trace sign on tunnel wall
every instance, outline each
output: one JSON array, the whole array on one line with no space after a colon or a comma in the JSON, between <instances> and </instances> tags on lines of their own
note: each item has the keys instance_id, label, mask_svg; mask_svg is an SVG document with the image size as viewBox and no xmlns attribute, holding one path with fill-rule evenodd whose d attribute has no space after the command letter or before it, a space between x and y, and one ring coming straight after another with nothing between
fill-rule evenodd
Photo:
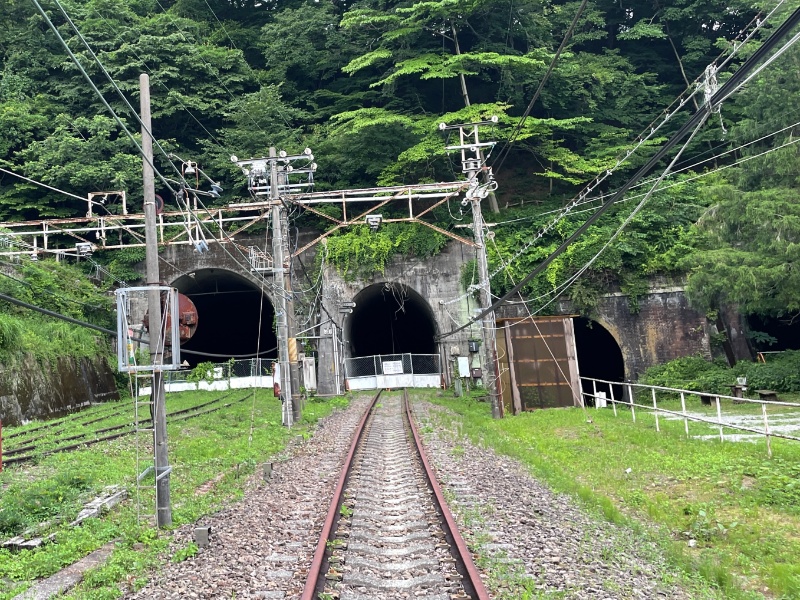
<instances>
[{"instance_id":1,"label":"sign on tunnel wall","mask_svg":"<svg viewBox=\"0 0 800 600\"><path fill-rule=\"evenodd\" d=\"M554 316L523 319L499 319L497 333L498 359L500 366L502 399L505 409L516 414L524 410L580 405L580 388L574 331L572 317Z\"/></svg>"}]
</instances>

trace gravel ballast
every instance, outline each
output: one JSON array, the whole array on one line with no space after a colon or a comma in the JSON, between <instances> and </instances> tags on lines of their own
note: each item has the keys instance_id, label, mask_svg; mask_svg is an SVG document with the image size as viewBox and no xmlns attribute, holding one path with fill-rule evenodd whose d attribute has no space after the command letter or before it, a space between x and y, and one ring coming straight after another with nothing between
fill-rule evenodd
<instances>
[{"instance_id":1,"label":"gravel ballast","mask_svg":"<svg viewBox=\"0 0 800 600\"><path fill-rule=\"evenodd\" d=\"M644 541L631 530L611 524L589 513L568 496L557 494L531 476L517 461L472 444L456 430L447 430L434 424L439 420L430 418L433 412L446 409L418 401L415 405L415 414L421 426L427 424L425 437L426 451L434 463L439 479L464 536L478 559L479 567L483 573L490 572L488 587L496 592L504 590L504 598L520 598L525 590L534 597L611 600L624 599L688 599L697 597L671 582L678 578L666 566L655 545Z\"/></svg>"},{"instance_id":2,"label":"gravel ballast","mask_svg":"<svg viewBox=\"0 0 800 600\"><path fill-rule=\"evenodd\" d=\"M425 436L428 455L436 467L462 531L470 543L488 586L498 598L549 597L584 599L687 599L696 597L676 585L654 546L643 542L630 531L602 521L583 510L569 497L556 494L534 479L517 462L476 446L449 430L438 427L429 417L432 411L445 410L417 400L414 410L421 424L428 423ZM369 400L362 397L322 421L311 439L293 444L275 461L270 481L254 480L241 501L221 512L201 520L197 525L211 526L211 544L182 563L166 563L146 587L125 597L140 599L227 598L298 599L351 436ZM193 524L176 529L173 548L183 548L192 541Z\"/></svg>"}]
</instances>

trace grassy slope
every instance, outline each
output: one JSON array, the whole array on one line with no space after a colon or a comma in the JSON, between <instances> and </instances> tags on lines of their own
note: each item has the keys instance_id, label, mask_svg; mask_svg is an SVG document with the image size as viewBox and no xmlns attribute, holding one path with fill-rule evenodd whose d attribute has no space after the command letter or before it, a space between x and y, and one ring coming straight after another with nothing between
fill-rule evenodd
<instances>
[{"instance_id":1,"label":"grassy slope","mask_svg":"<svg viewBox=\"0 0 800 600\"><path fill-rule=\"evenodd\" d=\"M773 459L767 459L765 443L723 443L685 438L682 421L661 421L661 433L656 432L653 417L638 410L635 425L626 409L616 419L610 409L584 412L577 409L538 411L493 422L487 403L436 395L431 400L452 410L468 438L528 464L531 472L557 490L572 493L614 522L657 524L655 535L671 560L690 574L697 572L729 598L800 598L800 444L773 439ZM690 422L690 434L695 435L717 432ZM697 545L691 548L688 540L696 540Z\"/></svg>"},{"instance_id":2,"label":"grassy slope","mask_svg":"<svg viewBox=\"0 0 800 600\"><path fill-rule=\"evenodd\" d=\"M171 492L174 526L189 523L241 496L246 478L262 463L278 454L293 436L307 435L308 427L343 401L309 402L304 411L303 422L290 431L281 426L280 406L270 391L260 390L245 401L195 419L172 423L168 429L170 459L173 469ZM119 597L119 583L131 588L141 585L145 571L168 546L168 536L156 537L154 530L138 526L134 501L129 501L102 518L87 520L82 527L53 526L43 532L57 531L57 543L44 546L38 550L15 553L0 549L0 600L6 600L25 589L35 578L46 577L110 541L117 540L115 551L106 565L90 573L74 597L99 599ZM4 470L0 475L0 532L13 518L29 524L60 517L67 522L75 516L84 502L92 498L108 484L125 484L133 494L136 467L134 438L130 436L74 452L52 455L41 460L36 466L26 465ZM203 403L224 394L219 392L186 392L167 396L168 411ZM73 415L72 421L86 420L96 411L109 411L101 406ZM152 499L143 501L143 512L152 514ZM225 401L242 398L248 391L239 390ZM205 483L209 491L200 496L195 491ZM183 558L192 553L193 548L186 548Z\"/></svg>"}]
</instances>

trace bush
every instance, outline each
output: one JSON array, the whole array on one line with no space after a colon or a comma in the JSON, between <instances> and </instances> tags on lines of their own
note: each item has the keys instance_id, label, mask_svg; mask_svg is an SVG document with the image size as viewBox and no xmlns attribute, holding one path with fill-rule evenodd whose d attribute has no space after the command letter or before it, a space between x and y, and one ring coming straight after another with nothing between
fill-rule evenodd
<instances>
[{"instance_id":1,"label":"bush","mask_svg":"<svg viewBox=\"0 0 800 600\"><path fill-rule=\"evenodd\" d=\"M734 384L738 376L746 376L749 389L769 389L778 392L793 392L800 391L800 351L786 351L767 363L740 362L732 369L708 361L700 357L684 357L650 368L640 377L639 382L644 384L693 390L715 394L730 394L730 386Z\"/></svg>"},{"instance_id":2,"label":"bush","mask_svg":"<svg viewBox=\"0 0 800 600\"><path fill-rule=\"evenodd\" d=\"M747 377L748 387L755 389L768 389L780 392L793 392L800 391L800 351L787 351L766 363L741 363L736 366L737 373Z\"/></svg>"},{"instance_id":3,"label":"bush","mask_svg":"<svg viewBox=\"0 0 800 600\"><path fill-rule=\"evenodd\" d=\"M640 378L639 382L645 384L717 393L729 392L729 386L735 382L736 375L726 368L698 356L680 358L660 365L649 368Z\"/></svg>"}]
</instances>

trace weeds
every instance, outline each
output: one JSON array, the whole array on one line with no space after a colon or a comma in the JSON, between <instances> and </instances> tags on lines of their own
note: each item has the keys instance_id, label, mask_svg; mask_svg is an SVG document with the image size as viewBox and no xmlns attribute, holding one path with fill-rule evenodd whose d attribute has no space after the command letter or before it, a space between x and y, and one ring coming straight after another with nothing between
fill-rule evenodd
<instances>
[{"instance_id":1,"label":"weeds","mask_svg":"<svg viewBox=\"0 0 800 600\"><path fill-rule=\"evenodd\" d=\"M549 484L555 491L569 493L612 523L624 524L654 542L672 565L683 572L684 584L702 586L697 597L707 597L709 586L725 598L742 599L762 598L763 591L775 598L800 598L800 491L800 444L773 439L773 460L766 460L764 442L738 443L699 440L685 437L682 420L661 420L661 433L657 433L652 415L637 411L637 425L632 425L629 418L615 418L611 410L592 410L590 424L581 410L538 411L493 421L486 403L428 395L431 400L450 410L434 412L437 424L448 430L459 428L474 445L490 447L527 465L533 475Z\"/></svg>"},{"instance_id":2,"label":"weeds","mask_svg":"<svg viewBox=\"0 0 800 600\"><path fill-rule=\"evenodd\" d=\"M140 527L137 522L135 500L129 500L101 518L86 520L80 528L71 528L68 524L86 500L93 498L107 485L121 484L133 489L136 467L134 437L129 436L73 452L48 455L33 466L7 468L0 472L0 540L32 527L42 528L36 535L55 533L57 542L35 550L15 553L0 548L0 600L9 600L35 579L49 576L109 542L116 541L115 548L107 563L87 573L83 582L68 598L117 598L120 590L133 591L146 584L146 572L160 562L159 555L167 550L169 536L157 536L154 530ZM268 393L258 390L255 402L235 402L223 410L185 421L168 422L170 460L175 470L172 479L173 525L192 523L242 496L246 476L254 472L259 464L283 450L291 436L308 434L299 426L290 431L280 426L281 416L279 403ZM121 423L131 423L132 404L120 402L121 410L115 411L108 405L93 407L62 420L72 434ZM217 392L194 391L167 395L168 411L198 405L220 396ZM304 420L313 423L330 413L334 406L346 405L346 400L331 402L309 402L304 411ZM59 444L59 426L29 434L45 436L37 442L43 449ZM193 543L171 556L174 561L186 560L198 551ZM95 415L104 416L108 419L83 428L79 423L90 419ZM197 487L212 481L216 484L205 495L195 495ZM3 431L6 435L35 428L36 423ZM144 514L153 509L151 505L143 504ZM253 421L253 436L249 439L251 417Z\"/></svg>"}]
</instances>

